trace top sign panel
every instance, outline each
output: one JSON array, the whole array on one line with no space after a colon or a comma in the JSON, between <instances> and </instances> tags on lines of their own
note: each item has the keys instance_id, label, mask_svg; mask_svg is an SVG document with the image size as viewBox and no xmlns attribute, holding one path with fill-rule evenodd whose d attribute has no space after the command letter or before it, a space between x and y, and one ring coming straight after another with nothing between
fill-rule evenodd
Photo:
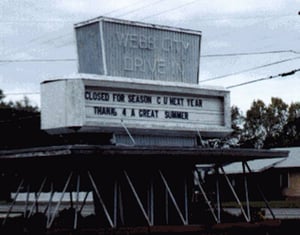
<instances>
[{"instance_id":1,"label":"top sign panel","mask_svg":"<svg viewBox=\"0 0 300 235\"><path fill-rule=\"evenodd\" d=\"M79 66L79 72L121 77L178 82L191 83L197 84L199 75L201 33L202 32L161 26L132 22L101 17L94 20L75 25Z\"/></svg>"}]
</instances>

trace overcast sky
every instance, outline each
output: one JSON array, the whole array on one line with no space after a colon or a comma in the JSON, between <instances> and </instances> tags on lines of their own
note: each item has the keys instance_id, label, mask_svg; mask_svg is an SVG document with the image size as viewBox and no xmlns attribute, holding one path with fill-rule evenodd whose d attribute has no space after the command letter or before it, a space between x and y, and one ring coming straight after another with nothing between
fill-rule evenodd
<instances>
[{"instance_id":1,"label":"overcast sky","mask_svg":"<svg viewBox=\"0 0 300 235\"><path fill-rule=\"evenodd\" d=\"M0 87L10 100L20 99L26 94L35 105L39 105L40 82L76 73L77 69L74 24L99 16L105 16L170 26L193 29L202 31L200 71L200 84L222 86L226 87L291 71L300 68L300 17L298 13L300 9L300 0L169 0L109 0L16 0L0 0ZM300 72L293 75L271 79L229 89L231 93L231 104L239 107L244 111L248 110L253 100L262 99L267 105L272 97L280 97L287 103L300 102ZM46 61L55 59L59 61Z\"/></svg>"}]
</instances>

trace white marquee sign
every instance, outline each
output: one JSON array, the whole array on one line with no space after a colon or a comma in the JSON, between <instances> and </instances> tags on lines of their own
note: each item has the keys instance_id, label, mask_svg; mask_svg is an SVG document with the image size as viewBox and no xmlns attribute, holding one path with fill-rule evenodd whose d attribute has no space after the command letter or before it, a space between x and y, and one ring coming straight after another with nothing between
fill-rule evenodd
<instances>
[{"instance_id":1,"label":"white marquee sign","mask_svg":"<svg viewBox=\"0 0 300 235\"><path fill-rule=\"evenodd\" d=\"M133 131L161 131L178 132L182 131L195 132L199 131L225 133L230 131L229 93L225 90L204 89L194 85L182 85L158 82L144 82L131 80L117 79L115 78L111 79L106 77L106 79L96 80L80 79L60 80L45 82L42 85L42 128L48 130L56 130L77 127L84 129L99 131L117 131L122 129L124 124Z\"/></svg>"}]
</instances>

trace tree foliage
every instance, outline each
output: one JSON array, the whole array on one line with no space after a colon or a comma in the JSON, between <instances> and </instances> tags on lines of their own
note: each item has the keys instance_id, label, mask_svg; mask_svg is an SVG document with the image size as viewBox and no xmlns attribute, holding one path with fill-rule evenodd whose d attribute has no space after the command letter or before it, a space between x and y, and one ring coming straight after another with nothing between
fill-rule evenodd
<instances>
[{"instance_id":1,"label":"tree foliage","mask_svg":"<svg viewBox=\"0 0 300 235\"><path fill-rule=\"evenodd\" d=\"M2 90L0 90L0 109L2 108L18 110L24 110L30 112L39 113L38 108L37 106L33 106L30 101L28 97L25 96L22 100L16 101L14 102L10 101L6 102L4 101L5 95L4 95Z\"/></svg>"},{"instance_id":2,"label":"tree foliage","mask_svg":"<svg viewBox=\"0 0 300 235\"><path fill-rule=\"evenodd\" d=\"M0 134L1 140L0 147L1 149L6 148L24 146L32 141L36 141L35 134L39 132L40 128L40 116L39 111L37 107L32 105L27 97L24 97L22 100L14 102L10 101L6 102L4 99L5 97L1 89L0 92Z\"/></svg>"},{"instance_id":3,"label":"tree foliage","mask_svg":"<svg viewBox=\"0 0 300 235\"><path fill-rule=\"evenodd\" d=\"M229 144L235 146L238 145L238 144L242 134L243 127L244 121L244 117L240 109L236 106L232 106L231 111L231 127L233 131L231 135L230 141L231 143Z\"/></svg>"},{"instance_id":4,"label":"tree foliage","mask_svg":"<svg viewBox=\"0 0 300 235\"><path fill-rule=\"evenodd\" d=\"M300 145L300 103L293 103L290 105L286 104L282 99L272 97L269 105L267 105L261 100L254 100L245 117L239 117L239 119L244 121L243 127L241 128L239 138L239 145L243 147L258 148L269 148L287 146L296 145ZM232 109L232 116L236 115L236 110ZM233 119L233 128L237 120ZM235 131L233 135L236 139Z\"/></svg>"},{"instance_id":5,"label":"tree foliage","mask_svg":"<svg viewBox=\"0 0 300 235\"><path fill-rule=\"evenodd\" d=\"M289 145L292 146L300 146L300 102L296 102L298 103L292 103L289 108L288 111L288 119L287 123L284 128L284 130L285 138L282 138L282 141L285 146Z\"/></svg>"},{"instance_id":6,"label":"tree foliage","mask_svg":"<svg viewBox=\"0 0 300 235\"><path fill-rule=\"evenodd\" d=\"M258 100L253 102L251 108L247 111L242 135L243 145L250 147L261 148L266 137L267 133L266 134L265 119L267 111L267 110L266 106L264 102L260 100Z\"/></svg>"}]
</instances>

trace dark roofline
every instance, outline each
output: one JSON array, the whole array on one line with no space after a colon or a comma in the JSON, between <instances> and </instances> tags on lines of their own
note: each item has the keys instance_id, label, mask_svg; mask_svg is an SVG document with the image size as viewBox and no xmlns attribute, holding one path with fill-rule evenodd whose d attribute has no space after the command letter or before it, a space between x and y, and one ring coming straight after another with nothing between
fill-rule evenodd
<instances>
[{"instance_id":1,"label":"dark roofline","mask_svg":"<svg viewBox=\"0 0 300 235\"><path fill-rule=\"evenodd\" d=\"M126 146L104 145L83 145L76 144L72 145L65 145L41 147L7 150L0 151L0 160L11 159L37 158L41 159L45 158L70 157L89 157L103 159L134 159L171 160L179 160L190 161L191 163L204 164L226 164L232 162L246 161L255 159L278 158L283 158L288 156L289 151L269 150L245 149L218 149L214 148L168 147L148 146L144 147L138 146Z\"/></svg>"}]
</instances>

